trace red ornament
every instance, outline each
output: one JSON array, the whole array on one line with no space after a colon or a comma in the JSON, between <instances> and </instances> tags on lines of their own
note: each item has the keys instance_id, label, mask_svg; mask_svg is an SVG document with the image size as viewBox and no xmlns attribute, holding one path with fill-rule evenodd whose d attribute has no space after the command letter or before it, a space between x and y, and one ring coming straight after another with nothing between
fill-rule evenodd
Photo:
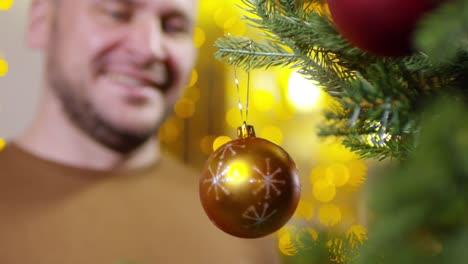
<instances>
[{"instance_id":1,"label":"red ornament","mask_svg":"<svg viewBox=\"0 0 468 264\"><path fill-rule=\"evenodd\" d=\"M373 54L384 56L399 56L411 54L412 49L413 33L422 17L427 12L438 6L441 0L327 0L330 12L337 29L343 36L356 46Z\"/></svg>"},{"instance_id":2,"label":"red ornament","mask_svg":"<svg viewBox=\"0 0 468 264\"><path fill-rule=\"evenodd\" d=\"M265 236L278 230L291 218L297 206L300 195L300 181L297 169L294 162L286 151L277 145L267 140L255 137L253 126L248 126L244 124L238 131L239 138L229 142L222 146L208 158L199 183L200 197L204 210L213 223L226 233L243 238L256 238Z\"/></svg>"}]
</instances>

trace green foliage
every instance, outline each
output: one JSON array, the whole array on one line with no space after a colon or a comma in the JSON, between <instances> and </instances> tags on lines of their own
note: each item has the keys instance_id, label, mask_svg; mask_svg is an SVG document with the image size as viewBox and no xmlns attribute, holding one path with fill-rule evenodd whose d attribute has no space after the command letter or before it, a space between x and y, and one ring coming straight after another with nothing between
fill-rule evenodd
<instances>
[{"instance_id":1,"label":"green foliage","mask_svg":"<svg viewBox=\"0 0 468 264\"><path fill-rule=\"evenodd\" d=\"M339 102L339 106L325 113L327 120L320 129L322 136L335 135L343 136L345 145L364 157L384 159L388 157L400 160L406 160L415 148L419 129L419 114L430 100L442 94L455 92L466 99L468 92L468 83L466 75L468 71L468 53L466 37L468 32L466 24L468 14L466 10L468 0L451 0L433 15L424 20L416 41L427 53L419 52L407 57L391 58L374 56L358 49L345 40L336 30L330 18L322 10L308 7L323 1L316 0L307 2L288 0L243 0L250 15L244 18L250 25L262 29L264 34L259 41L237 36L228 36L218 39L216 46L218 47L217 58L246 69L278 66L298 68L305 77L318 81L323 89ZM431 33L439 22L435 35Z\"/></svg>"},{"instance_id":2,"label":"green foliage","mask_svg":"<svg viewBox=\"0 0 468 264\"><path fill-rule=\"evenodd\" d=\"M418 48L426 53L432 58L442 61L448 61L453 60L459 50L468 51L468 1L464 0L450 0L449 3L436 10L421 22L421 26L416 34L415 43Z\"/></svg>"},{"instance_id":3,"label":"green foliage","mask_svg":"<svg viewBox=\"0 0 468 264\"><path fill-rule=\"evenodd\" d=\"M369 238L361 255L359 264L376 263L447 263L465 263L468 258L468 252L464 249L468 243L468 122L464 122L468 113L468 109L460 102L451 98L438 103L424 113L419 144L411 159L401 167L395 168L370 186L371 193L369 199L374 221L369 231Z\"/></svg>"},{"instance_id":4,"label":"green foliage","mask_svg":"<svg viewBox=\"0 0 468 264\"><path fill-rule=\"evenodd\" d=\"M341 232L329 230L320 230L315 239L305 229L295 234L296 239L292 241L292 247L298 251L294 256L283 256L283 264L319 264L354 263L356 262L359 256L359 251L362 246L362 242L356 242L360 239L347 236Z\"/></svg>"}]
</instances>

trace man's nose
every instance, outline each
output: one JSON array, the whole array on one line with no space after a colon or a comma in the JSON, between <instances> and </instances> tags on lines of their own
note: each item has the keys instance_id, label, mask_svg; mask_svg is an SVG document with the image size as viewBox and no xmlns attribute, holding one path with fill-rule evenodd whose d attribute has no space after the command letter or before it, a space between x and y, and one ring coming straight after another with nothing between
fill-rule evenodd
<instances>
[{"instance_id":1,"label":"man's nose","mask_svg":"<svg viewBox=\"0 0 468 264\"><path fill-rule=\"evenodd\" d=\"M135 21L129 32L128 47L131 54L136 63L141 64L149 64L155 61L159 60L161 61L166 59L167 54L164 36L161 23L157 19L151 18L142 18Z\"/></svg>"}]
</instances>

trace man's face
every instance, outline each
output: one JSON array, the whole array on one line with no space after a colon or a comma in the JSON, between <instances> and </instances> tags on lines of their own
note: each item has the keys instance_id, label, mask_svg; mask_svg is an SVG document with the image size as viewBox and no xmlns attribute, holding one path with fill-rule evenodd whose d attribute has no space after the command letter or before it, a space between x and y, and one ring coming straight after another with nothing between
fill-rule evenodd
<instances>
[{"instance_id":1,"label":"man's face","mask_svg":"<svg viewBox=\"0 0 468 264\"><path fill-rule=\"evenodd\" d=\"M155 134L167 111L172 106L190 74L195 57L192 35L196 10L196 0L55 0L49 37L46 47L47 63L46 77L49 85L61 101L63 109L72 122L95 140L117 151L129 152Z\"/></svg>"}]
</instances>

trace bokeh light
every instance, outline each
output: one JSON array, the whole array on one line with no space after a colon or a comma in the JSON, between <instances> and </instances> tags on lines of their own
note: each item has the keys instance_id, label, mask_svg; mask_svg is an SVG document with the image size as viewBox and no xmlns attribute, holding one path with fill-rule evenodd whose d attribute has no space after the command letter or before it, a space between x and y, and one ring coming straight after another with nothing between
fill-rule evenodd
<instances>
[{"instance_id":1,"label":"bokeh light","mask_svg":"<svg viewBox=\"0 0 468 264\"><path fill-rule=\"evenodd\" d=\"M158 133L158 137L162 142L167 143L171 143L176 142L179 138L181 133L181 129L178 123L176 118L171 118L162 124Z\"/></svg>"},{"instance_id":2,"label":"bokeh light","mask_svg":"<svg viewBox=\"0 0 468 264\"><path fill-rule=\"evenodd\" d=\"M281 145L283 141L283 133L279 127L275 126L266 126L262 128L259 133L259 136L268 140L279 145Z\"/></svg>"},{"instance_id":3,"label":"bokeh light","mask_svg":"<svg viewBox=\"0 0 468 264\"><path fill-rule=\"evenodd\" d=\"M189 98L195 102L196 102L200 99L201 93L199 88L195 86L193 86L186 88L184 91L184 96L187 98Z\"/></svg>"},{"instance_id":4,"label":"bokeh light","mask_svg":"<svg viewBox=\"0 0 468 264\"><path fill-rule=\"evenodd\" d=\"M242 125L243 120L242 119L239 108L237 106L229 109L226 114L226 121L229 126L233 128L236 128Z\"/></svg>"},{"instance_id":5,"label":"bokeh light","mask_svg":"<svg viewBox=\"0 0 468 264\"><path fill-rule=\"evenodd\" d=\"M192 116L195 112L195 104L193 101L193 100L186 98L182 98L178 100L174 106L174 111L177 116L181 118L188 118Z\"/></svg>"},{"instance_id":6,"label":"bokeh light","mask_svg":"<svg viewBox=\"0 0 468 264\"><path fill-rule=\"evenodd\" d=\"M2 138L0 138L0 150L4 148L6 144L6 141Z\"/></svg>"},{"instance_id":7,"label":"bokeh light","mask_svg":"<svg viewBox=\"0 0 468 264\"><path fill-rule=\"evenodd\" d=\"M216 138L215 136L211 135L205 135L200 141L200 148L203 153L207 155L211 154L213 151L213 143Z\"/></svg>"},{"instance_id":8,"label":"bokeh light","mask_svg":"<svg viewBox=\"0 0 468 264\"><path fill-rule=\"evenodd\" d=\"M1 58L0 59L0 77L1 77L7 74L9 67L8 62L5 60Z\"/></svg>"},{"instance_id":9,"label":"bokeh light","mask_svg":"<svg viewBox=\"0 0 468 264\"><path fill-rule=\"evenodd\" d=\"M275 98L272 92L268 90L264 89L256 89L253 93L251 99L255 109L261 112L266 112L272 109L275 103Z\"/></svg>"},{"instance_id":10,"label":"bokeh light","mask_svg":"<svg viewBox=\"0 0 468 264\"><path fill-rule=\"evenodd\" d=\"M289 120L293 118L295 114L295 110L294 108L289 106L285 103L284 102L280 102L280 103L275 104L274 109L275 117L279 120L285 121Z\"/></svg>"},{"instance_id":11,"label":"bokeh light","mask_svg":"<svg viewBox=\"0 0 468 264\"><path fill-rule=\"evenodd\" d=\"M335 186L340 187L346 184L348 181L350 177L348 167L341 163L335 163L327 167L326 172L326 176Z\"/></svg>"},{"instance_id":12,"label":"bokeh light","mask_svg":"<svg viewBox=\"0 0 468 264\"><path fill-rule=\"evenodd\" d=\"M231 139L229 136L220 136L216 138L213 143L213 149L215 152L218 148L227 143L232 140Z\"/></svg>"},{"instance_id":13,"label":"bokeh light","mask_svg":"<svg viewBox=\"0 0 468 264\"><path fill-rule=\"evenodd\" d=\"M194 86L197 82L199 77L198 74L198 73L196 69L192 69L191 76L189 83L188 87L189 86L190 87Z\"/></svg>"},{"instance_id":14,"label":"bokeh light","mask_svg":"<svg viewBox=\"0 0 468 264\"><path fill-rule=\"evenodd\" d=\"M361 245L368 239L368 235L367 231L362 225L356 224L357 225L352 225L346 232L346 237L350 244L352 248L354 248Z\"/></svg>"},{"instance_id":15,"label":"bokeh light","mask_svg":"<svg viewBox=\"0 0 468 264\"><path fill-rule=\"evenodd\" d=\"M322 202L328 202L334 199L336 195L336 187L332 182L327 179L320 179L313 184L313 194L315 199Z\"/></svg>"},{"instance_id":16,"label":"bokeh light","mask_svg":"<svg viewBox=\"0 0 468 264\"><path fill-rule=\"evenodd\" d=\"M320 206L318 214L320 222L324 225L329 227L333 226L337 224L341 221L341 217L342 218L340 209L335 205L331 204L325 204L325 205Z\"/></svg>"},{"instance_id":17,"label":"bokeh light","mask_svg":"<svg viewBox=\"0 0 468 264\"><path fill-rule=\"evenodd\" d=\"M314 215L314 207L312 203L303 199L301 199L298 204L297 208L294 215L296 217L302 217L306 219L307 220L311 220Z\"/></svg>"},{"instance_id":18,"label":"bokeh light","mask_svg":"<svg viewBox=\"0 0 468 264\"><path fill-rule=\"evenodd\" d=\"M298 250L293 243L293 237L295 237L296 227L292 225L285 225L277 232L278 236L278 247L281 253L287 256L294 256L298 251Z\"/></svg>"},{"instance_id":19,"label":"bokeh light","mask_svg":"<svg viewBox=\"0 0 468 264\"><path fill-rule=\"evenodd\" d=\"M295 71L290 74L288 84L287 97L289 101L298 111L305 112L309 112L318 108L318 103L320 98L321 92L320 88L318 87L318 83L307 79L296 71Z\"/></svg>"},{"instance_id":20,"label":"bokeh light","mask_svg":"<svg viewBox=\"0 0 468 264\"><path fill-rule=\"evenodd\" d=\"M364 183L366 179L367 171L367 167L364 161L360 160L356 160L348 162L347 166L349 170L350 177L348 183L349 186L356 187L361 187Z\"/></svg>"},{"instance_id":21,"label":"bokeh light","mask_svg":"<svg viewBox=\"0 0 468 264\"><path fill-rule=\"evenodd\" d=\"M194 30L194 35L193 40L194 38L194 44L196 48L199 48L205 43L206 39L206 34L204 30L200 27L195 27Z\"/></svg>"},{"instance_id":22,"label":"bokeh light","mask_svg":"<svg viewBox=\"0 0 468 264\"><path fill-rule=\"evenodd\" d=\"M6 10L10 9L13 4L14 1L12 0L0 0L0 10Z\"/></svg>"}]
</instances>

